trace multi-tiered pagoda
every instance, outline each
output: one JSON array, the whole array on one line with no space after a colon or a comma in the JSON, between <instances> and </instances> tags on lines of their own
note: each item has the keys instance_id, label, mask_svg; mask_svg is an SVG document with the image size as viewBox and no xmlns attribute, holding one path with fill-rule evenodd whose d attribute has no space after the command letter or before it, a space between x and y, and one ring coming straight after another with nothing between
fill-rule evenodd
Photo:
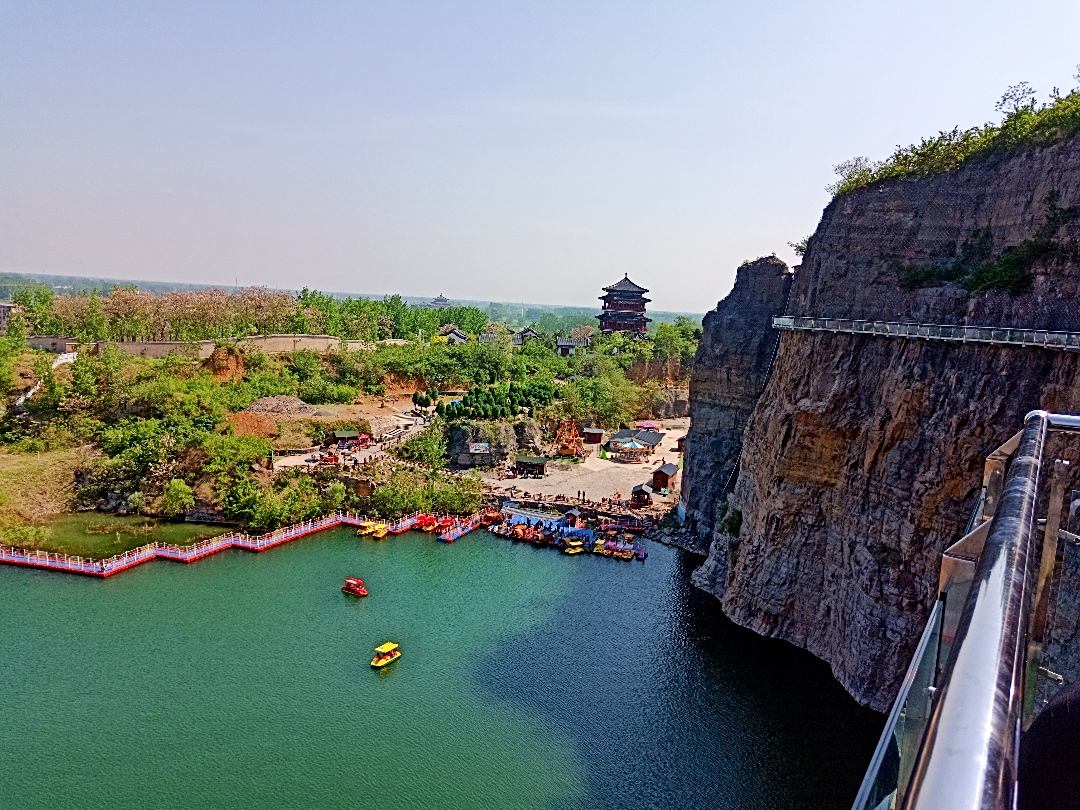
<instances>
[{"instance_id":1,"label":"multi-tiered pagoda","mask_svg":"<svg viewBox=\"0 0 1080 810\"><path fill-rule=\"evenodd\" d=\"M605 294L599 298L603 301L603 312L598 316L602 333L622 332L634 334L645 334L650 319L645 316L646 304L651 300L643 297L649 290L639 286L624 275L623 279L613 285L603 288Z\"/></svg>"}]
</instances>

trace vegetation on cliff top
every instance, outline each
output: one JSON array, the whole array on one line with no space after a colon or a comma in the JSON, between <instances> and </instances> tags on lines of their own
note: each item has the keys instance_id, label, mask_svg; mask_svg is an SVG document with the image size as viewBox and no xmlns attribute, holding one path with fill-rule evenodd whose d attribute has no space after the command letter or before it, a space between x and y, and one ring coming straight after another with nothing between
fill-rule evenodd
<instances>
[{"instance_id":1,"label":"vegetation on cliff top","mask_svg":"<svg viewBox=\"0 0 1080 810\"><path fill-rule=\"evenodd\" d=\"M883 161L875 162L866 157L855 157L836 165L834 169L840 178L826 189L835 196L886 180L952 171L968 160L995 152L1033 145L1049 144L1080 132L1080 86L1065 94L1054 88L1046 102L1039 103L1034 89L1025 81L1008 88L994 109L1003 115L1000 123L988 123L967 129L954 128L909 146L898 146L892 155ZM1074 79L1080 84L1080 65Z\"/></svg>"}]
</instances>

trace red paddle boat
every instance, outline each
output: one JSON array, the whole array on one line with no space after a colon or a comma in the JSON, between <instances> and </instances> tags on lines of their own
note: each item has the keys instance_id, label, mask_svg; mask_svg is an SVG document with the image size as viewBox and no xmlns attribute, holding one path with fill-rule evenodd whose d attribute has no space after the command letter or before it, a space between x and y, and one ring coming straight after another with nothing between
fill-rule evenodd
<instances>
[{"instance_id":1,"label":"red paddle boat","mask_svg":"<svg viewBox=\"0 0 1080 810\"><path fill-rule=\"evenodd\" d=\"M368 591L363 580L358 578L350 577L345 579L342 591L345 593L357 596L368 596Z\"/></svg>"}]
</instances>

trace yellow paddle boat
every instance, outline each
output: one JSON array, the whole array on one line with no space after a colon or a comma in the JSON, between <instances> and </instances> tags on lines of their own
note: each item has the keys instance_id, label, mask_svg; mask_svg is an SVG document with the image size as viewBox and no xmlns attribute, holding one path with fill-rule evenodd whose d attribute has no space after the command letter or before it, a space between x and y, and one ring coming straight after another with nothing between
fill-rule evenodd
<instances>
[{"instance_id":1,"label":"yellow paddle boat","mask_svg":"<svg viewBox=\"0 0 1080 810\"><path fill-rule=\"evenodd\" d=\"M384 667L400 658L402 654L397 643L388 641L374 648L375 654L370 664L372 668L380 668Z\"/></svg>"},{"instance_id":2,"label":"yellow paddle boat","mask_svg":"<svg viewBox=\"0 0 1080 810\"><path fill-rule=\"evenodd\" d=\"M388 533L389 529L385 524L380 524L371 532L370 536L376 539L382 539L386 537Z\"/></svg>"},{"instance_id":3,"label":"yellow paddle boat","mask_svg":"<svg viewBox=\"0 0 1080 810\"><path fill-rule=\"evenodd\" d=\"M370 534L374 531L378 524L371 521L363 521L356 532L357 536L365 536Z\"/></svg>"},{"instance_id":4,"label":"yellow paddle boat","mask_svg":"<svg viewBox=\"0 0 1080 810\"><path fill-rule=\"evenodd\" d=\"M584 543L579 540L568 540L563 549L563 553L569 555L576 555L584 552Z\"/></svg>"}]
</instances>

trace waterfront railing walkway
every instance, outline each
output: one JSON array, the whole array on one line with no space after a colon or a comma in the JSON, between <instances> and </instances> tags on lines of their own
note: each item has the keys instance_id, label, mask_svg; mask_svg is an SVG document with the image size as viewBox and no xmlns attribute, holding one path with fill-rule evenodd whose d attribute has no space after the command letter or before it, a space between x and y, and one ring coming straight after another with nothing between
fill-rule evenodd
<instances>
[{"instance_id":1,"label":"waterfront railing walkway","mask_svg":"<svg viewBox=\"0 0 1080 810\"><path fill-rule=\"evenodd\" d=\"M1080 351L1080 333L1016 328L875 321L851 319L793 316L775 316L772 324L776 329L799 331L813 331L948 341L953 342L1024 346L1066 351Z\"/></svg>"},{"instance_id":2,"label":"waterfront railing walkway","mask_svg":"<svg viewBox=\"0 0 1080 810\"><path fill-rule=\"evenodd\" d=\"M187 546L162 543L150 543L105 559L98 559L16 547L0 546L0 564L10 564L80 574L102 578L111 576L154 559L163 559L186 563L190 563L231 548L260 552L315 533L341 526L359 526L379 520L345 511L338 511L316 519L307 521L257 536L231 532ZM438 539L451 542L482 525L481 514L476 514L466 518L456 518L453 526ZM414 527L421 513L413 513L387 525L390 534L400 534Z\"/></svg>"}]
</instances>

